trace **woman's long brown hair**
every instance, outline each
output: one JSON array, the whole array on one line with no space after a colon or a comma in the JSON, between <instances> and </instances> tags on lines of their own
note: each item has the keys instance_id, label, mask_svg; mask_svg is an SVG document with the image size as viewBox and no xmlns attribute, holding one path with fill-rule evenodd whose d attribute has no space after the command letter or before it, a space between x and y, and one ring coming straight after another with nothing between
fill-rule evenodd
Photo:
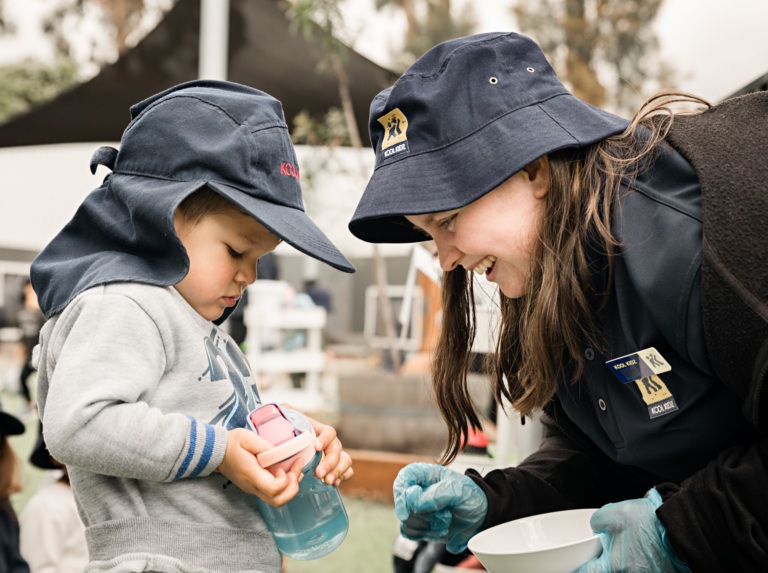
<instances>
[{"instance_id":1,"label":"woman's long brown hair","mask_svg":"<svg viewBox=\"0 0 768 573\"><path fill-rule=\"evenodd\" d=\"M651 161L658 145L667 135L677 113L693 113L711 105L702 98L682 92L665 91L647 100L636 114L624 132L585 147L566 149L549 154L550 187L524 296L515 300L500 294L501 322L496 350L491 361L493 393L501 405L503 397L521 415L537 414L553 398L561 373L569 362L572 384L584 373L584 344L597 348L603 347L594 314L608 303L613 270L613 252L619 245L611 231L611 220L621 188L630 190L635 177ZM459 452L467 434L467 427L480 428L479 412L468 391L467 375L475 333L475 307L472 274L460 266L442 276L442 326L432 366L435 399L448 428L448 445L441 462L450 463ZM606 288L602 288L593 278L600 269L591 268L585 249L586 243L606 256ZM656 137L639 137L639 126L647 127Z\"/></svg>"},{"instance_id":2,"label":"woman's long brown hair","mask_svg":"<svg viewBox=\"0 0 768 573\"><path fill-rule=\"evenodd\" d=\"M0 502L5 499L9 494L21 491L21 487L18 473L19 461L10 444L5 436L0 436Z\"/></svg>"}]
</instances>

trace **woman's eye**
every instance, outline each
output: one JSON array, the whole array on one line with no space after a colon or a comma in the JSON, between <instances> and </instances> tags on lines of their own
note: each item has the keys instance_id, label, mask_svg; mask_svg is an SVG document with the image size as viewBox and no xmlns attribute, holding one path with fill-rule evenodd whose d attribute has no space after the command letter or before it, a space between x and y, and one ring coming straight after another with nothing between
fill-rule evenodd
<instances>
[{"instance_id":1,"label":"woman's eye","mask_svg":"<svg viewBox=\"0 0 768 573\"><path fill-rule=\"evenodd\" d=\"M243 254L236 251L232 248L233 247L227 246L228 250L231 257L235 259L241 259L243 256Z\"/></svg>"},{"instance_id":2,"label":"woman's eye","mask_svg":"<svg viewBox=\"0 0 768 573\"><path fill-rule=\"evenodd\" d=\"M444 229L451 230L452 225L455 220L457 216L457 214L453 215L447 219L441 222L440 226Z\"/></svg>"}]
</instances>

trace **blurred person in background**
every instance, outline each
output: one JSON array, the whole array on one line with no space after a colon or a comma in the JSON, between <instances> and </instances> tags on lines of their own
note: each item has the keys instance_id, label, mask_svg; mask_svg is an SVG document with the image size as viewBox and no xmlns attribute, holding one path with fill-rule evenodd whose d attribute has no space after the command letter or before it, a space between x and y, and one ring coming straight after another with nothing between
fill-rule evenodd
<instances>
[{"instance_id":1,"label":"blurred person in background","mask_svg":"<svg viewBox=\"0 0 768 573\"><path fill-rule=\"evenodd\" d=\"M479 531L527 516L580 508L597 508L590 521L603 546L602 555L579 568L580 573L631 571L765 572L768 564L768 309L766 298L768 139L768 92L750 94L712 106L700 98L679 92L664 92L646 101L630 122L578 100L563 86L537 44L514 32L464 37L434 47L372 102L369 125L377 165L349 226L356 237L374 243L436 242L442 269L443 320L432 373L435 397L450 432L443 464L453 461L469 428L480 428L479 412L468 391L467 374L475 332L472 270L499 285L501 317L493 369L494 391L523 416L540 414L547 434L539 450L515 466L481 475L470 469L465 476L437 464L409 464L394 483L396 513L407 538L443 542L455 554Z\"/></svg>"},{"instance_id":2,"label":"blurred person in background","mask_svg":"<svg viewBox=\"0 0 768 573\"><path fill-rule=\"evenodd\" d=\"M30 573L82 573L88 563L88 552L85 535L85 527L80 518L70 483L66 466L56 461L49 453L46 447L41 424L39 436L29 462L42 470L50 470L47 478L27 503L19 518L20 526L20 546L21 554L29 565Z\"/></svg>"},{"instance_id":3,"label":"blurred person in background","mask_svg":"<svg viewBox=\"0 0 768 573\"><path fill-rule=\"evenodd\" d=\"M19 546L20 536L18 520L10 501L9 495L22 490L19 480L19 464L18 459L7 439L8 436L20 435L24 433L25 428L21 421L14 416L4 412L0 403L0 569L0 573L29 573L29 567L20 552Z\"/></svg>"},{"instance_id":4,"label":"blurred person in background","mask_svg":"<svg viewBox=\"0 0 768 573\"><path fill-rule=\"evenodd\" d=\"M31 362L34 348L38 343L40 330L45 322L45 318L39 306L37 296L28 278L23 290L23 308L16 314L16 321L22 332L21 342L25 353L25 363L20 376L20 384L22 392L27 401L27 406L30 410L34 406L27 380L34 370Z\"/></svg>"},{"instance_id":5,"label":"blurred person in background","mask_svg":"<svg viewBox=\"0 0 768 573\"><path fill-rule=\"evenodd\" d=\"M304 289L316 306L324 308L329 315L332 310L332 297L329 290L317 284L317 280L307 280L304 285Z\"/></svg>"}]
</instances>

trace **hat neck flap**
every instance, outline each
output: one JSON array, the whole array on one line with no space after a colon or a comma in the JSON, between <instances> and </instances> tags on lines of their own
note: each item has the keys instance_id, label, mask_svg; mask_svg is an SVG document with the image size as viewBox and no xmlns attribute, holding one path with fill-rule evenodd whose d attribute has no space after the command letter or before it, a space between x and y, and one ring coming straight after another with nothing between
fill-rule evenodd
<instances>
[{"instance_id":1,"label":"hat neck flap","mask_svg":"<svg viewBox=\"0 0 768 573\"><path fill-rule=\"evenodd\" d=\"M203 182L170 182L149 178L112 174L107 177L102 186L93 191L80 206L72 219L32 263L31 279L42 309L47 319L63 310L77 295L95 286L119 282L132 282L161 286L169 286L179 283L189 271L189 258L174 229L173 216L177 207L185 197L202 186Z\"/></svg>"}]
</instances>

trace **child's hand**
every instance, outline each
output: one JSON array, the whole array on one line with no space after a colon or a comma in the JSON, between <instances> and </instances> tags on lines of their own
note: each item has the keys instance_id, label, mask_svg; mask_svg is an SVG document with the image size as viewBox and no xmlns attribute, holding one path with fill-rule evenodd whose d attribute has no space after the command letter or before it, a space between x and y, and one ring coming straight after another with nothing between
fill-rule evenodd
<instances>
[{"instance_id":1,"label":"child's hand","mask_svg":"<svg viewBox=\"0 0 768 573\"><path fill-rule=\"evenodd\" d=\"M325 457L316 469L316 476L329 484L337 486L343 481L349 480L353 476L352 461L349 455L342 450L342 444L336 436L336 430L332 427L321 423L307 416L317 436L315 447L316 451L325 451ZM297 408L285 403L281 406L301 412Z\"/></svg>"},{"instance_id":2,"label":"child's hand","mask_svg":"<svg viewBox=\"0 0 768 573\"><path fill-rule=\"evenodd\" d=\"M281 469L277 470L277 475L273 476L270 472L259 465L256 455L273 448L271 444L250 430L240 428L228 431L228 439L224 459L217 470L243 491L250 494L254 494L267 503L276 507L280 507L288 502L296 495L303 465L301 458L295 460L287 474Z\"/></svg>"}]
</instances>

